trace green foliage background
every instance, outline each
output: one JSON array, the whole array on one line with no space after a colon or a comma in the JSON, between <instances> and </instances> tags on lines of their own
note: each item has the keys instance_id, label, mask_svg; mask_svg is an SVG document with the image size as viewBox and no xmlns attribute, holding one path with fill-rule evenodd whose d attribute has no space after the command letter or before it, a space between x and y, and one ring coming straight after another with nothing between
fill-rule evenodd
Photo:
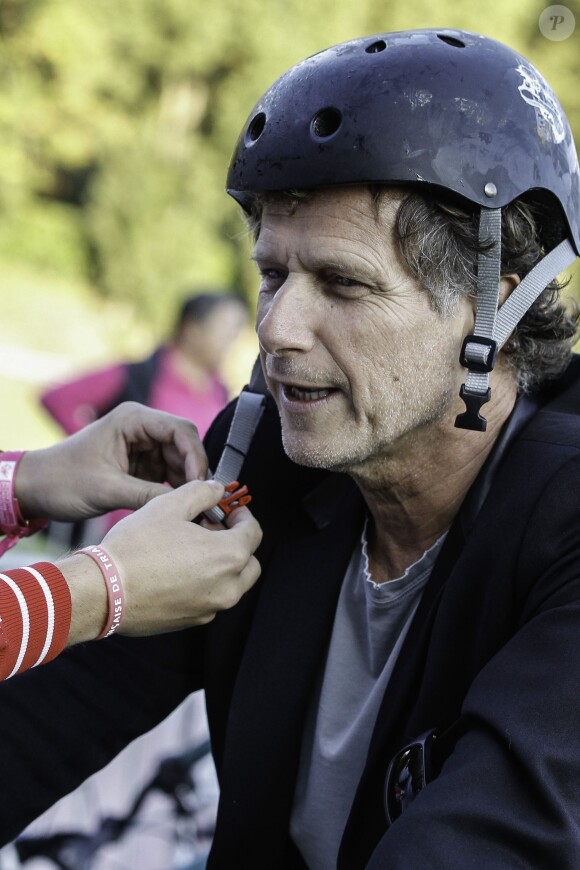
<instances>
[{"instance_id":1,"label":"green foliage background","mask_svg":"<svg viewBox=\"0 0 580 870\"><path fill-rule=\"evenodd\" d=\"M0 267L3 277L2 299L12 298L15 317L2 320L19 340L47 351L91 345L95 356L138 348L167 330L179 297L191 286L235 286L252 302L255 282L248 260L248 244L236 206L224 193L224 181L231 150L251 107L268 85L292 63L331 44L359 35L413 27L448 26L475 30L506 42L530 58L554 86L580 138L580 9L576 0L566 3L576 16L578 29L564 42L552 42L539 34L538 17L547 4L533 0L476 4L462 0L391 0L201 0L0 0Z\"/></svg>"}]
</instances>

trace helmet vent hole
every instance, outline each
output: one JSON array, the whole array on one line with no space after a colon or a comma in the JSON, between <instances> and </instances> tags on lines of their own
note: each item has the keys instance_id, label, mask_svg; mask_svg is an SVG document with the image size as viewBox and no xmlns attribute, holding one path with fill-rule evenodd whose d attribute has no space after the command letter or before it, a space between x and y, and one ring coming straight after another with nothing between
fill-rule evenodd
<instances>
[{"instance_id":1,"label":"helmet vent hole","mask_svg":"<svg viewBox=\"0 0 580 870\"><path fill-rule=\"evenodd\" d=\"M370 54L377 53L381 52L385 50L387 46L385 40L379 40L374 42L366 47L365 52Z\"/></svg>"},{"instance_id":2,"label":"helmet vent hole","mask_svg":"<svg viewBox=\"0 0 580 870\"><path fill-rule=\"evenodd\" d=\"M255 143L262 134L266 123L266 116L264 112L260 112L252 119L248 127L245 138L247 146Z\"/></svg>"},{"instance_id":3,"label":"helmet vent hole","mask_svg":"<svg viewBox=\"0 0 580 870\"><path fill-rule=\"evenodd\" d=\"M342 122L342 115L340 111L332 107L327 107L318 111L313 117L311 121L311 130L314 137L318 139L325 139L330 137L337 132Z\"/></svg>"},{"instance_id":4,"label":"helmet vent hole","mask_svg":"<svg viewBox=\"0 0 580 870\"><path fill-rule=\"evenodd\" d=\"M449 35L445 34L437 34L437 37L442 41L451 46L461 48L466 48L465 43L458 39Z\"/></svg>"}]
</instances>

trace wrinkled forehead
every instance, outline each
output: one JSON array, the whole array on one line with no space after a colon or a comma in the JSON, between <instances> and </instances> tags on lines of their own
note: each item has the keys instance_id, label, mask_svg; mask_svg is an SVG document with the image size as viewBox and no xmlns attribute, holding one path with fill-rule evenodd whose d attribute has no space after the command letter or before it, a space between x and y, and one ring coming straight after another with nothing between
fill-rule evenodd
<instances>
[{"instance_id":1,"label":"wrinkled forehead","mask_svg":"<svg viewBox=\"0 0 580 870\"><path fill-rule=\"evenodd\" d=\"M323 190L293 199L277 196L268 199L264 206L261 225L252 257L260 269L281 268L320 275L332 271L371 283L380 282L398 266L400 258L396 230L398 207L406 194L390 190L385 202L376 202L367 187L357 187Z\"/></svg>"}]
</instances>

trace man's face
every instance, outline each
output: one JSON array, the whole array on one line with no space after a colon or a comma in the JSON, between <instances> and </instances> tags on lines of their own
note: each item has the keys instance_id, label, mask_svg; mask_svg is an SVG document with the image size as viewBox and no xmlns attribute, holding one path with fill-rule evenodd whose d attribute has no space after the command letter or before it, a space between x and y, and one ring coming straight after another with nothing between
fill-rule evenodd
<instances>
[{"instance_id":1,"label":"man's face","mask_svg":"<svg viewBox=\"0 0 580 870\"><path fill-rule=\"evenodd\" d=\"M453 315L445 318L433 309L428 292L420 287L403 261L396 242L394 224L403 193L389 190L378 210L366 188L352 187L320 191L293 207L285 200L268 202L264 207L262 225L254 256L261 276L257 327L266 379L280 411L285 452L302 465L353 471L404 448L419 431L451 416L458 408L457 395L466 371L457 362L462 339L472 325L471 303L462 299Z\"/></svg>"}]
</instances>

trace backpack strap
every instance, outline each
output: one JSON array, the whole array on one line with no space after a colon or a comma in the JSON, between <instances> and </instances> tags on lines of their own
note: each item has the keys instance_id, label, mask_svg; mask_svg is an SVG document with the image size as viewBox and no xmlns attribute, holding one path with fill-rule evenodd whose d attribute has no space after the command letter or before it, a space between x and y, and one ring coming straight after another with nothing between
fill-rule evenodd
<instances>
[{"instance_id":1,"label":"backpack strap","mask_svg":"<svg viewBox=\"0 0 580 870\"><path fill-rule=\"evenodd\" d=\"M226 485L239 480L242 467L266 404L267 388L259 356L254 365L249 385L243 389L238 399L226 442L213 478ZM222 522L226 515L219 505L205 512L205 516L213 522Z\"/></svg>"}]
</instances>

